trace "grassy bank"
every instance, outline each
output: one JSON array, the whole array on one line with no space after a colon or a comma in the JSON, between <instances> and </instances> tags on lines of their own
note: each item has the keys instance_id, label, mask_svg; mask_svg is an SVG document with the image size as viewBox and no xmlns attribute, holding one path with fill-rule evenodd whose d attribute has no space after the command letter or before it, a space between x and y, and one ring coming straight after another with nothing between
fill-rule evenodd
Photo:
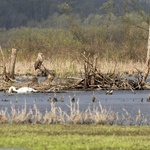
<instances>
[{"instance_id":1,"label":"grassy bank","mask_svg":"<svg viewBox=\"0 0 150 150\"><path fill-rule=\"evenodd\" d=\"M3 147L12 148L21 148L39 150L53 149L57 150L61 149L65 150L86 149L92 150L105 149L112 149L117 150L115 149L129 150L127 149L134 150L141 150L139 149L148 150L150 146L149 140L150 138L150 128L146 126L110 126L88 125L0 125L0 147L5 148Z\"/></svg>"}]
</instances>

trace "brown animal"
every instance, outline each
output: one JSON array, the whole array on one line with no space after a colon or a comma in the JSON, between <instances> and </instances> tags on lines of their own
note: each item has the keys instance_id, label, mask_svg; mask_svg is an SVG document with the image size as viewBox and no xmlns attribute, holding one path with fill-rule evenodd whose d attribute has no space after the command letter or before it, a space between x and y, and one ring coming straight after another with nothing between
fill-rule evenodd
<instances>
[{"instance_id":1,"label":"brown animal","mask_svg":"<svg viewBox=\"0 0 150 150\"><path fill-rule=\"evenodd\" d=\"M40 51L38 54L38 56L34 64L34 68L35 70L40 69L41 69L41 68L43 61L43 55Z\"/></svg>"}]
</instances>

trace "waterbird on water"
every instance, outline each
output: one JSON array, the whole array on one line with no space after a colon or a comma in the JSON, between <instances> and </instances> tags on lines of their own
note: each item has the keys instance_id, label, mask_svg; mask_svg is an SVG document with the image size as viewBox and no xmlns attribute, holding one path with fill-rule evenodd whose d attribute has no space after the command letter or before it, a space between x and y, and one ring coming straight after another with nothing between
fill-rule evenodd
<instances>
[{"instance_id":1,"label":"waterbird on water","mask_svg":"<svg viewBox=\"0 0 150 150\"><path fill-rule=\"evenodd\" d=\"M57 97L48 97L50 98L46 101L53 102L58 102L58 101Z\"/></svg>"},{"instance_id":2,"label":"waterbird on water","mask_svg":"<svg viewBox=\"0 0 150 150\"><path fill-rule=\"evenodd\" d=\"M38 91L30 87L22 87L18 89L15 88L17 87L11 86L8 91L10 93L18 93L22 94L29 93L34 93Z\"/></svg>"},{"instance_id":3,"label":"waterbird on water","mask_svg":"<svg viewBox=\"0 0 150 150\"><path fill-rule=\"evenodd\" d=\"M142 103L144 99L142 97L141 101Z\"/></svg>"},{"instance_id":4,"label":"waterbird on water","mask_svg":"<svg viewBox=\"0 0 150 150\"><path fill-rule=\"evenodd\" d=\"M75 94L73 97L69 96L71 102L74 103L76 101L75 96Z\"/></svg>"},{"instance_id":5,"label":"waterbird on water","mask_svg":"<svg viewBox=\"0 0 150 150\"><path fill-rule=\"evenodd\" d=\"M71 102L75 102L75 97L72 97Z\"/></svg>"},{"instance_id":6,"label":"waterbird on water","mask_svg":"<svg viewBox=\"0 0 150 150\"><path fill-rule=\"evenodd\" d=\"M55 97L54 96L52 100L54 101L52 102L57 102L59 100Z\"/></svg>"},{"instance_id":7,"label":"waterbird on water","mask_svg":"<svg viewBox=\"0 0 150 150\"><path fill-rule=\"evenodd\" d=\"M96 97L93 91L92 102L95 102L96 101Z\"/></svg>"},{"instance_id":8,"label":"waterbird on water","mask_svg":"<svg viewBox=\"0 0 150 150\"><path fill-rule=\"evenodd\" d=\"M96 97L94 95L92 98L93 103L94 102L96 101Z\"/></svg>"},{"instance_id":9,"label":"waterbird on water","mask_svg":"<svg viewBox=\"0 0 150 150\"><path fill-rule=\"evenodd\" d=\"M59 102L58 101L56 94L57 93L54 93L54 97L50 99L52 100L51 101L55 102Z\"/></svg>"}]
</instances>

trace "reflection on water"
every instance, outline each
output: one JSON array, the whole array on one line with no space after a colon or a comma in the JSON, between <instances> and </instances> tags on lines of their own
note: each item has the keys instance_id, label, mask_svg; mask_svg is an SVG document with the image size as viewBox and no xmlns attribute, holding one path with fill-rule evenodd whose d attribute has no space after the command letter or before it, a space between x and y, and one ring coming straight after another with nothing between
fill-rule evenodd
<instances>
[{"instance_id":1,"label":"reflection on water","mask_svg":"<svg viewBox=\"0 0 150 150\"><path fill-rule=\"evenodd\" d=\"M124 90L113 91L115 92L111 95L105 95L106 91L70 91L63 93L44 93L24 94L14 94L10 95L7 93L0 93L0 107L1 109L7 106L8 110L11 108L11 104L14 103L17 108L21 107L25 104L25 100L27 104L27 107L32 108L35 102L41 112L44 113L46 109L49 110L50 108L49 100L54 97L58 99L58 102L56 102L56 106L58 106L62 108L62 110L69 111L68 105L70 104L70 100L73 96L77 100L79 100L80 108L80 110L84 110L88 108L88 106L98 105L99 102L107 109L111 108L114 112L118 112L120 114L124 113L125 109L129 114L133 115L137 114L140 109L141 113L148 117L150 117L150 102L147 102L147 98L149 94L149 90L140 90L136 91L135 90L136 94L132 93L132 91ZM95 102L93 102L93 94L95 97ZM61 101L62 97L64 100L64 102Z\"/></svg>"}]
</instances>

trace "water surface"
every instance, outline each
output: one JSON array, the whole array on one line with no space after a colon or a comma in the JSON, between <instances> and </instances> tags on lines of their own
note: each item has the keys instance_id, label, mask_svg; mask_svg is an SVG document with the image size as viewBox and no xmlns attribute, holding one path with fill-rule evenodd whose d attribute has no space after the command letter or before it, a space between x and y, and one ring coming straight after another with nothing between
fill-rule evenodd
<instances>
[{"instance_id":1,"label":"water surface","mask_svg":"<svg viewBox=\"0 0 150 150\"><path fill-rule=\"evenodd\" d=\"M50 108L50 104L49 99L55 97L59 100L56 102L56 106L58 106L62 108L62 110L67 111L65 112L69 111L69 108L70 107L66 106L70 104L70 100L73 96L77 100L79 100L80 108L81 112L83 109L83 111L87 109L89 107L98 106L100 102L104 108L109 109L111 108L114 111L120 113L124 113L124 109L125 110L132 115L136 115L140 109L140 112L146 116L150 116L150 102L146 102L149 95L149 90L139 90L135 91L135 95L132 91L128 90L120 90L116 91L111 95L106 95L106 91L102 90L99 91L68 91L64 93L40 93L20 94L11 94L0 92L0 108L8 108L8 111L14 103L17 108L22 107L25 103L26 100L27 107L32 108L34 104L35 103L41 112L44 113L46 109L49 110ZM93 96L97 97L96 98L95 104L92 100ZM59 101L63 96L64 102Z\"/></svg>"}]
</instances>

